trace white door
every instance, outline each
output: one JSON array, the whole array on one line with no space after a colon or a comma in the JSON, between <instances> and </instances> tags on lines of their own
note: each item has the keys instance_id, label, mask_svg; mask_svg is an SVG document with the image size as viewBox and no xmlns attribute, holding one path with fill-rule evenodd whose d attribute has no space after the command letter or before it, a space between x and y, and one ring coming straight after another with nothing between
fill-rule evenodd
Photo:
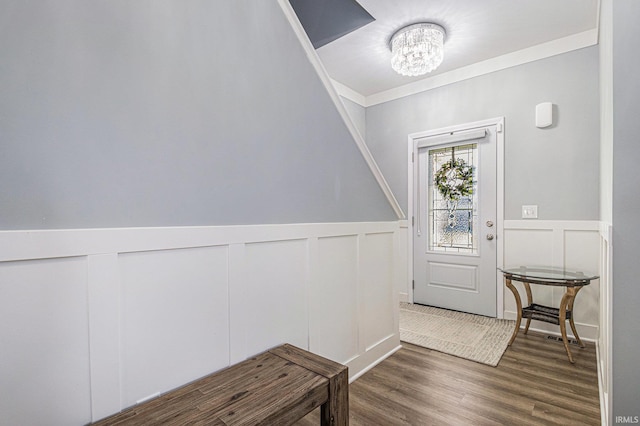
<instances>
[{"instance_id":1,"label":"white door","mask_svg":"<svg viewBox=\"0 0 640 426\"><path fill-rule=\"evenodd\" d=\"M497 218L496 125L439 134L414 140L414 213L415 219L413 228L414 286L413 301L417 303L488 316L496 318L496 266L497 257L496 226Z\"/></svg>"}]
</instances>

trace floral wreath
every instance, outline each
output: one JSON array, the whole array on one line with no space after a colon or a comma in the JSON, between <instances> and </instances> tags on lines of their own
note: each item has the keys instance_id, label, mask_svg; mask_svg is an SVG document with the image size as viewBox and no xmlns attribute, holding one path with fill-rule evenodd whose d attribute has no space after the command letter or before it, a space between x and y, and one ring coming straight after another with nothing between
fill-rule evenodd
<instances>
[{"instance_id":1,"label":"floral wreath","mask_svg":"<svg viewBox=\"0 0 640 426\"><path fill-rule=\"evenodd\" d=\"M445 162L435 174L435 183L438 190L445 199L449 201L457 201L462 197L473 194L473 167L467 164L463 159L457 158Z\"/></svg>"}]
</instances>

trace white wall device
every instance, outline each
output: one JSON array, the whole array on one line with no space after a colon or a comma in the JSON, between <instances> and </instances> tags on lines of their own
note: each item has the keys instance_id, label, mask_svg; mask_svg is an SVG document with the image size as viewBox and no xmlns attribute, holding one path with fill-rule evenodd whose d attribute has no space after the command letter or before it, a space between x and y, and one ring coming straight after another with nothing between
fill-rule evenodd
<instances>
[{"instance_id":1,"label":"white wall device","mask_svg":"<svg viewBox=\"0 0 640 426\"><path fill-rule=\"evenodd\" d=\"M544 102L536 105L536 127L540 128L544 128L552 125L553 121L553 104L550 102Z\"/></svg>"}]
</instances>

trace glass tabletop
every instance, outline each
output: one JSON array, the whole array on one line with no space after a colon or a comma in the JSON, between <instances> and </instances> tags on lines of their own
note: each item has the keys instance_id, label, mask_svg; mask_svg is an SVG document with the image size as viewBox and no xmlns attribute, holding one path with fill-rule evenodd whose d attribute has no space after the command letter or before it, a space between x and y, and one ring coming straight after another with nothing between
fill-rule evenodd
<instances>
[{"instance_id":1,"label":"glass tabletop","mask_svg":"<svg viewBox=\"0 0 640 426\"><path fill-rule=\"evenodd\" d=\"M546 267L530 266L518 266L520 267L504 268L500 268L498 269L504 273L516 276L540 280L559 281L569 281L582 280L591 281L599 278L599 276L583 271L572 271L567 269Z\"/></svg>"}]
</instances>

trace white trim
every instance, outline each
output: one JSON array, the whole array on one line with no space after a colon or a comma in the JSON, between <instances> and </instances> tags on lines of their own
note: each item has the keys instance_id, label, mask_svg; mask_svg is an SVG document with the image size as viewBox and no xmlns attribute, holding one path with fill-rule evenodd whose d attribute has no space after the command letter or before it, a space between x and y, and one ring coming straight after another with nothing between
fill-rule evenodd
<instances>
[{"instance_id":1,"label":"white trim","mask_svg":"<svg viewBox=\"0 0 640 426\"><path fill-rule=\"evenodd\" d=\"M409 292L412 287L412 264L411 259L406 252L408 249L405 242L404 252L404 256L399 264L405 268L401 290L402 289L407 291L399 291L398 296L399 302L404 302L408 303L412 300ZM404 233L405 238L408 238L408 234L412 231L412 226L410 225L408 220L400 220L399 222L400 232Z\"/></svg>"},{"instance_id":2,"label":"white trim","mask_svg":"<svg viewBox=\"0 0 640 426\"><path fill-rule=\"evenodd\" d=\"M408 139L408 155L407 159L408 169L407 179L408 183L408 214L413 217L414 207L414 168L413 157L417 158L416 140L424 138L454 132L492 126L496 126L496 211L496 237L498 241L497 248L497 267L501 268L503 264L503 246L504 220L504 116L489 119L409 134ZM502 286L502 278L498 270L496 276L496 312L497 318L503 318L504 312L504 294ZM413 228L409 227L407 235L407 251L409 282L414 281L413 268ZM413 302L413 288L409 285L407 297L408 301Z\"/></svg>"},{"instance_id":3,"label":"white trim","mask_svg":"<svg viewBox=\"0 0 640 426\"><path fill-rule=\"evenodd\" d=\"M350 385L352 383L384 360L389 357L402 348L402 346L398 345L372 362L367 366L363 368L359 369L358 373L357 373L350 377L349 381Z\"/></svg>"},{"instance_id":4,"label":"white trim","mask_svg":"<svg viewBox=\"0 0 640 426\"><path fill-rule=\"evenodd\" d=\"M603 373L601 362L601 355L598 342L596 340L596 355L598 378L598 383L599 395L601 418L601 425L606 426L609 424L608 419L609 406L608 403L608 392L604 391Z\"/></svg>"},{"instance_id":5,"label":"white trim","mask_svg":"<svg viewBox=\"0 0 640 426\"><path fill-rule=\"evenodd\" d=\"M596 346L598 357L598 376L600 393L602 425L609 425L612 418L613 404L611 396L612 392L611 386L613 379L612 372L613 350L611 342L613 338L613 332L612 328L613 322L612 262L613 256L612 231L612 223L602 221L600 224L599 232L601 240L601 287L601 296L604 294L606 300L604 306L602 301L600 301L601 310L600 313L600 339L604 339L604 346L603 351L600 350L600 343ZM606 250L602 249L606 246Z\"/></svg>"},{"instance_id":6,"label":"white trim","mask_svg":"<svg viewBox=\"0 0 640 426\"><path fill-rule=\"evenodd\" d=\"M591 46L598 44L598 28L575 34L496 57L443 73L398 87L366 96L361 95L343 84L339 83L335 86L339 94L365 107L371 106L395 100L440 87L516 66Z\"/></svg>"},{"instance_id":7,"label":"white trim","mask_svg":"<svg viewBox=\"0 0 640 426\"><path fill-rule=\"evenodd\" d=\"M602 6L601 4L602 0L598 0L597 3L596 30L595 28L596 33L596 44L600 44L600 30L601 14L601 10Z\"/></svg>"},{"instance_id":8,"label":"white trim","mask_svg":"<svg viewBox=\"0 0 640 426\"><path fill-rule=\"evenodd\" d=\"M116 254L87 255L87 293L88 299L90 376L92 380L91 393L91 407L92 421L96 421L110 415L113 407L120 407L122 403L120 392L122 380L122 374L118 367L121 363L121 352L118 346L110 343L121 341L121 327L118 309L118 302L121 296L121 287Z\"/></svg>"},{"instance_id":9,"label":"white trim","mask_svg":"<svg viewBox=\"0 0 640 426\"><path fill-rule=\"evenodd\" d=\"M529 230L533 229L546 230L570 230L593 231L600 231L600 222L593 220L536 220L518 219L516 220L505 220L504 225L505 229L525 229Z\"/></svg>"},{"instance_id":10,"label":"white trim","mask_svg":"<svg viewBox=\"0 0 640 426\"><path fill-rule=\"evenodd\" d=\"M501 268L504 266L504 231L505 227L504 212L505 208L504 206L505 190L504 185L505 163L505 158L504 154L505 148L505 125L503 117L497 126L497 150L496 157L497 176L496 185L497 197L496 220L497 222L496 237L498 241L497 248L497 268ZM504 288L502 285L503 278L501 272L497 269L496 273L498 289L497 292L497 318L501 319L504 318Z\"/></svg>"},{"instance_id":11,"label":"white trim","mask_svg":"<svg viewBox=\"0 0 640 426\"><path fill-rule=\"evenodd\" d=\"M110 253L120 253L200 247L246 243L281 241L339 235L352 235L375 232L394 232L398 226L398 222L356 222L352 223L249 225L174 227L122 228L42 230L0 231L0 262L9 261L80 256Z\"/></svg>"},{"instance_id":12,"label":"white trim","mask_svg":"<svg viewBox=\"0 0 640 426\"><path fill-rule=\"evenodd\" d=\"M447 133L427 137L422 140L418 140L416 146L418 149L430 146L457 143L465 141L484 138L487 134L485 127L480 129L473 129Z\"/></svg>"},{"instance_id":13,"label":"white trim","mask_svg":"<svg viewBox=\"0 0 640 426\"><path fill-rule=\"evenodd\" d=\"M407 135L411 141L438 135L466 130L476 129L496 125L504 124L504 117L496 117L494 118L456 125L449 126L441 128L418 132ZM413 150L413 146L409 147Z\"/></svg>"},{"instance_id":14,"label":"white trim","mask_svg":"<svg viewBox=\"0 0 640 426\"><path fill-rule=\"evenodd\" d=\"M379 168L367 146L345 108L333 83L306 34L291 5L288 0L277 0L280 6L306 53L308 58L326 89L361 153L377 182L395 213L398 219L402 219L406 217Z\"/></svg>"},{"instance_id":15,"label":"white trim","mask_svg":"<svg viewBox=\"0 0 640 426\"><path fill-rule=\"evenodd\" d=\"M393 333L379 339L375 342L365 347L364 353L365 352L369 352L380 346L385 343L385 342L390 341L395 338L395 333ZM395 307L398 304L394 304Z\"/></svg>"},{"instance_id":16,"label":"white trim","mask_svg":"<svg viewBox=\"0 0 640 426\"><path fill-rule=\"evenodd\" d=\"M364 107L366 104L366 97L345 85L333 79L330 79L335 89L340 96L353 102L359 105Z\"/></svg>"}]
</instances>

